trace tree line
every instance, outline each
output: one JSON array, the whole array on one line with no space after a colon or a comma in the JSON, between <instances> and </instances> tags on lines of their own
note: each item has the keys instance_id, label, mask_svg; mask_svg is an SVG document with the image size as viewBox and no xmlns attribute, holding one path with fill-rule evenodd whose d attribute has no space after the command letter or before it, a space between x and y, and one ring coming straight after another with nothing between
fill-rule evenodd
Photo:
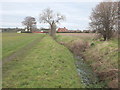
<instances>
[{"instance_id":1,"label":"tree line","mask_svg":"<svg viewBox=\"0 0 120 90\"><path fill-rule=\"evenodd\" d=\"M39 19L40 23L48 23L50 28L49 33L50 36L54 37L56 32L56 28L57 28L56 24L60 23L61 21L65 20L65 16L60 14L61 13L54 13L53 10L52 10L49 8L48 8L44 10L43 11L39 16ZM25 20L21 23L27 27L27 31L28 29L31 33L33 29L31 28L35 28L36 24L36 21L34 17L28 16L27 17L23 19Z\"/></svg>"},{"instance_id":2,"label":"tree line","mask_svg":"<svg viewBox=\"0 0 120 90\"><path fill-rule=\"evenodd\" d=\"M90 29L100 34L101 34L104 39L104 40L108 40L112 37L114 32L118 32L119 34L119 18L120 18L118 14L120 14L120 10L119 5L120 7L120 2L118 1L115 2L111 1L109 2L101 2L97 5L96 6L96 7L92 9L92 12L90 18L91 22L89 23ZM39 19L40 23L48 23L50 28L49 33L49 35L53 37L55 36L57 24L64 20L65 20L65 16L60 14L61 13L54 13L53 10L52 10L48 8L48 9L43 10L43 12L39 15ZM28 30L32 31L32 28L35 28L36 24L36 21L34 17L29 16L27 17L26 17L22 23L22 24L26 26Z\"/></svg>"},{"instance_id":3,"label":"tree line","mask_svg":"<svg viewBox=\"0 0 120 90\"><path fill-rule=\"evenodd\" d=\"M119 20L119 15L117 14L120 14L120 10L119 5L120 7L120 2L100 2L92 11L92 13L90 17L91 23L90 21L90 26L92 30L95 30L103 36L104 40L108 40L111 39L112 35L113 37L114 32L117 32L118 34L119 29L118 31L119 27L118 29L119 22L118 24Z\"/></svg>"}]
</instances>

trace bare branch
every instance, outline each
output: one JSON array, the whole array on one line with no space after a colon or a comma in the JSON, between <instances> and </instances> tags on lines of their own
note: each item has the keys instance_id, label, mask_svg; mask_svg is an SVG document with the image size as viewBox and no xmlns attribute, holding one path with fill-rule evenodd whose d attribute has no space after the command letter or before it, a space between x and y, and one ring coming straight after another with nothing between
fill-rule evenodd
<instances>
[{"instance_id":1,"label":"bare branch","mask_svg":"<svg viewBox=\"0 0 120 90\"><path fill-rule=\"evenodd\" d=\"M61 22L61 21L65 19L65 16L62 15L58 13L52 13L54 12L50 9L49 8L45 9L40 15L40 19L39 17L40 20L40 23L48 23L50 26L50 35L53 36L55 34L56 30L56 24Z\"/></svg>"},{"instance_id":2,"label":"bare branch","mask_svg":"<svg viewBox=\"0 0 120 90\"><path fill-rule=\"evenodd\" d=\"M113 31L115 31L117 26L117 23L116 25L118 18L117 20L118 14L117 15L118 9L118 4L117 6L118 2L102 2L100 3L94 8L90 17L91 22L90 23L91 29L92 27L94 31L95 29L100 33L103 35L104 39L104 40L109 39L112 37Z\"/></svg>"},{"instance_id":3,"label":"bare branch","mask_svg":"<svg viewBox=\"0 0 120 90\"><path fill-rule=\"evenodd\" d=\"M26 26L27 26L28 31L29 30L35 25L36 25L36 21L34 17L28 16L24 18L24 21L22 21L22 24Z\"/></svg>"}]
</instances>

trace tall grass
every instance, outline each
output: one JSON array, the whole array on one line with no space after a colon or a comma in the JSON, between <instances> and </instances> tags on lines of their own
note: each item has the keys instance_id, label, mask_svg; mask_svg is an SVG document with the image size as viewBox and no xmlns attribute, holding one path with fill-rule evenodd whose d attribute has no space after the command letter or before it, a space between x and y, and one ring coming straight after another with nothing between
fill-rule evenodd
<instances>
[{"instance_id":1,"label":"tall grass","mask_svg":"<svg viewBox=\"0 0 120 90\"><path fill-rule=\"evenodd\" d=\"M77 55L82 55L84 58L87 64L89 64L93 69L94 71L98 76L101 84L102 83L106 85L105 87L110 87L114 88L118 87L118 39L116 38L112 38L111 40L107 41L100 41L99 37L96 38L96 35L86 34L80 35L82 34L76 35L78 34L60 34L62 35L57 37L59 38L57 40L66 46Z\"/></svg>"}]
</instances>

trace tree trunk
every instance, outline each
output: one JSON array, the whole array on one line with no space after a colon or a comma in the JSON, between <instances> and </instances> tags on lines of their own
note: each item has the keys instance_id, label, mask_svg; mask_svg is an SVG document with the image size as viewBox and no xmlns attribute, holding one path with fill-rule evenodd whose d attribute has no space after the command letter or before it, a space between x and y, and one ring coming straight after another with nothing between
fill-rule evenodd
<instances>
[{"instance_id":1,"label":"tree trunk","mask_svg":"<svg viewBox=\"0 0 120 90\"><path fill-rule=\"evenodd\" d=\"M49 35L52 36L52 25L50 25Z\"/></svg>"},{"instance_id":2,"label":"tree trunk","mask_svg":"<svg viewBox=\"0 0 120 90\"><path fill-rule=\"evenodd\" d=\"M107 39L107 37L105 36L103 36L105 42Z\"/></svg>"},{"instance_id":3,"label":"tree trunk","mask_svg":"<svg viewBox=\"0 0 120 90\"><path fill-rule=\"evenodd\" d=\"M30 26L30 28L29 32L32 32L32 26Z\"/></svg>"},{"instance_id":4,"label":"tree trunk","mask_svg":"<svg viewBox=\"0 0 120 90\"><path fill-rule=\"evenodd\" d=\"M27 26L27 31L29 31L29 26Z\"/></svg>"},{"instance_id":5,"label":"tree trunk","mask_svg":"<svg viewBox=\"0 0 120 90\"><path fill-rule=\"evenodd\" d=\"M50 33L49 31L50 36L55 37L56 31L56 24L54 22L49 26L51 26Z\"/></svg>"}]
</instances>

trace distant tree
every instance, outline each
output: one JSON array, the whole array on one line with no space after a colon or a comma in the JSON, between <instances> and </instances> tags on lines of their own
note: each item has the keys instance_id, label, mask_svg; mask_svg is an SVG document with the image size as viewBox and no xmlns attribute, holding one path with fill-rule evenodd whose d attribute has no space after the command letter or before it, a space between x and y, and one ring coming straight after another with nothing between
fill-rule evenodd
<instances>
[{"instance_id":1,"label":"distant tree","mask_svg":"<svg viewBox=\"0 0 120 90\"><path fill-rule=\"evenodd\" d=\"M90 17L91 21L90 23L90 27L94 30L95 30L103 36L104 40L109 40L112 36L114 31L118 30L117 26L118 28L118 2L102 2L100 3L94 8Z\"/></svg>"},{"instance_id":2,"label":"distant tree","mask_svg":"<svg viewBox=\"0 0 120 90\"><path fill-rule=\"evenodd\" d=\"M53 13L53 10L52 10L48 8L44 10L40 15L40 23L48 23L50 25L50 29L49 32L50 36L54 37L56 32L56 28L57 28L56 24L60 23L60 21L65 20L65 16L62 15L58 13Z\"/></svg>"},{"instance_id":3,"label":"distant tree","mask_svg":"<svg viewBox=\"0 0 120 90\"><path fill-rule=\"evenodd\" d=\"M26 17L25 17L23 22L21 23L24 25L25 25L28 31L32 32L32 30L36 28L36 21L34 17L28 16Z\"/></svg>"}]
</instances>

